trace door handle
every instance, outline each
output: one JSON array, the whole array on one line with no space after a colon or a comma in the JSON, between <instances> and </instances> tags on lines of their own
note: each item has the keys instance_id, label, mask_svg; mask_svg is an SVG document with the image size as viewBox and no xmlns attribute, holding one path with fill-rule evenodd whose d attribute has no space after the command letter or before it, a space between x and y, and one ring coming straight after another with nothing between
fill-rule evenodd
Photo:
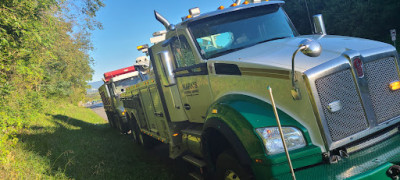
<instances>
[{"instance_id":1,"label":"door handle","mask_svg":"<svg viewBox=\"0 0 400 180\"><path fill-rule=\"evenodd\" d=\"M184 108L187 110L190 110L191 108L192 107L188 104L184 104Z\"/></svg>"},{"instance_id":2,"label":"door handle","mask_svg":"<svg viewBox=\"0 0 400 180\"><path fill-rule=\"evenodd\" d=\"M162 112L154 112L154 115L159 117L163 117L164 116Z\"/></svg>"}]
</instances>

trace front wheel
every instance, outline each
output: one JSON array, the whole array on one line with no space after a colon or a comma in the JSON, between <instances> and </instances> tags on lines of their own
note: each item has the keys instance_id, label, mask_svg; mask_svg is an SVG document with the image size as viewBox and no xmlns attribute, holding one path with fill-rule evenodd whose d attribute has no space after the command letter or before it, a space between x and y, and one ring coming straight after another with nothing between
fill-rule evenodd
<instances>
[{"instance_id":1,"label":"front wheel","mask_svg":"<svg viewBox=\"0 0 400 180\"><path fill-rule=\"evenodd\" d=\"M139 144L141 144L141 140L139 140L139 135L140 133L139 126L138 126L135 118L128 116L127 115L128 120L129 128L131 131L131 133L130 134L132 139L134 143Z\"/></svg>"},{"instance_id":2,"label":"front wheel","mask_svg":"<svg viewBox=\"0 0 400 180\"><path fill-rule=\"evenodd\" d=\"M218 156L216 164L216 169L217 167L216 174L216 179L219 180L248 180L252 179L252 175L248 169L241 165L232 151L225 151Z\"/></svg>"}]
</instances>

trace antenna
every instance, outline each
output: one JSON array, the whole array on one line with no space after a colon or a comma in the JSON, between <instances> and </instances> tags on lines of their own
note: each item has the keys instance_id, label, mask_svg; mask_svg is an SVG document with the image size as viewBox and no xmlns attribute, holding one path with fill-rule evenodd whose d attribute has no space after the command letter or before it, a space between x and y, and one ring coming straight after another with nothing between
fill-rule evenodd
<instances>
[{"instance_id":1,"label":"antenna","mask_svg":"<svg viewBox=\"0 0 400 180\"><path fill-rule=\"evenodd\" d=\"M310 16L310 14L308 6L307 0L304 0L306 7L307 12L310 25L312 34L314 34L314 30L312 24Z\"/></svg>"}]
</instances>

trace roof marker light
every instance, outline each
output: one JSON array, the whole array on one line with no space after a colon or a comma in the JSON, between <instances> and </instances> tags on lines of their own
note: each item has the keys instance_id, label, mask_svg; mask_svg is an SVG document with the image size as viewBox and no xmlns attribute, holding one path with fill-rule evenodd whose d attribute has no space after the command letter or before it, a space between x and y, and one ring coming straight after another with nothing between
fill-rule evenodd
<instances>
[{"instance_id":1,"label":"roof marker light","mask_svg":"<svg viewBox=\"0 0 400 180\"><path fill-rule=\"evenodd\" d=\"M400 88L400 81L395 81L391 83L390 83L389 87L392 91L399 90Z\"/></svg>"},{"instance_id":2,"label":"roof marker light","mask_svg":"<svg viewBox=\"0 0 400 180\"><path fill-rule=\"evenodd\" d=\"M144 44L144 45L137 46L137 50L139 50L140 52L140 50L148 48L148 44Z\"/></svg>"},{"instance_id":3,"label":"roof marker light","mask_svg":"<svg viewBox=\"0 0 400 180\"><path fill-rule=\"evenodd\" d=\"M250 3L248 1L244 1L243 4L246 5Z\"/></svg>"},{"instance_id":4,"label":"roof marker light","mask_svg":"<svg viewBox=\"0 0 400 180\"><path fill-rule=\"evenodd\" d=\"M238 6L236 5L238 4L234 3L229 7L233 7Z\"/></svg>"},{"instance_id":5,"label":"roof marker light","mask_svg":"<svg viewBox=\"0 0 400 180\"><path fill-rule=\"evenodd\" d=\"M186 19L192 18L192 15L188 15L187 14Z\"/></svg>"},{"instance_id":6,"label":"roof marker light","mask_svg":"<svg viewBox=\"0 0 400 180\"><path fill-rule=\"evenodd\" d=\"M219 5L218 10L223 10L224 8L224 6L220 6Z\"/></svg>"},{"instance_id":7,"label":"roof marker light","mask_svg":"<svg viewBox=\"0 0 400 180\"><path fill-rule=\"evenodd\" d=\"M200 15L200 9L197 7L189 9L189 14L193 17L198 16L196 15Z\"/></svg>"}]
</instances>

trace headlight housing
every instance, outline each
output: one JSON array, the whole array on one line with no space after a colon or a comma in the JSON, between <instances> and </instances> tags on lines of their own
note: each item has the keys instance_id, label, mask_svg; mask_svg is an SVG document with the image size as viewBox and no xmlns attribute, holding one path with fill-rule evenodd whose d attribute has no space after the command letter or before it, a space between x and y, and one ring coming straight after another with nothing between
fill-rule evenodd
<instances>
[{"instance_id":1,"label":"headlight housing","mask_svg":"<svg viewBox=\"0 0 400 180\"><path fill-rule=\"evenodd\" d=\"M279 153L284 152L283 144L281 138L278 127L268 127L264 128L257 128L256 131L261 138L262 138L263 142L268 154L270 154L270 155ZM304 147L306 146L306 142L303 135L299 129L292 127L282 127L282 129L285 140L288 150L292 150Z\"/></svg>"}]
</instances>

